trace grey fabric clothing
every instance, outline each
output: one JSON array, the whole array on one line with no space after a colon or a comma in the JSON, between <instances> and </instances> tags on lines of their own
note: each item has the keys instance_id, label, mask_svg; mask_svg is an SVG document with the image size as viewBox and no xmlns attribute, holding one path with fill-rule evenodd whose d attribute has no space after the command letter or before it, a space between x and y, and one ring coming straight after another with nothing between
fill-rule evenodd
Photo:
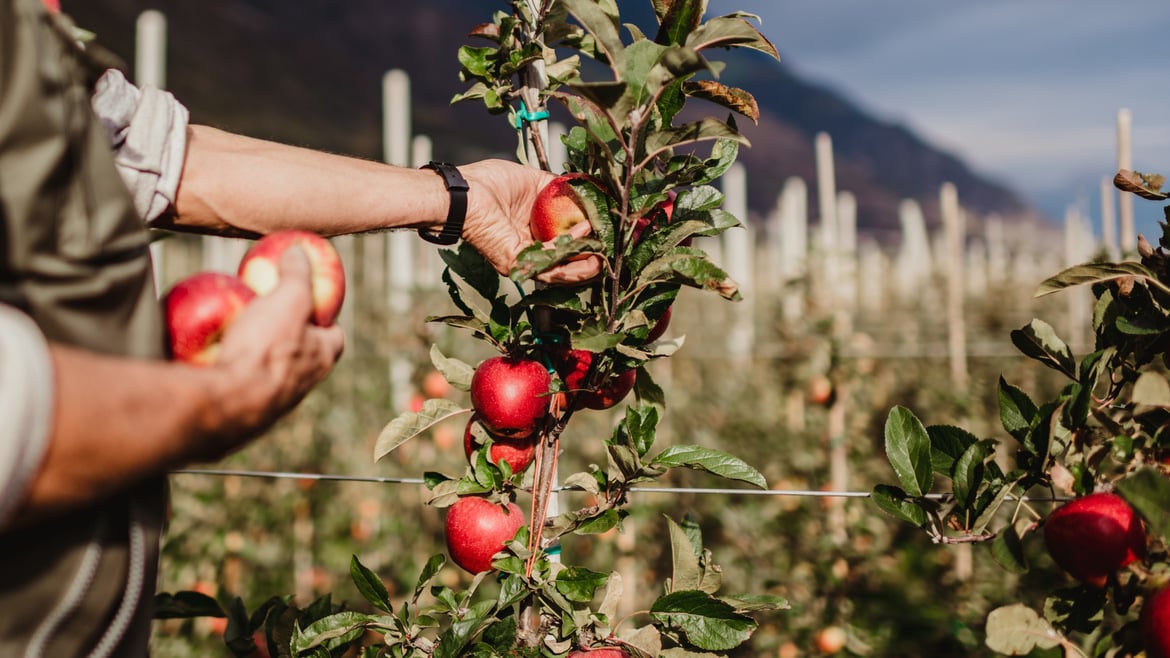
<instances>
[{"instance_id":1,"label":"grey fabric clothing","mask_svg":"<svg viewBox=\"0 0 1170 658\"><path fill-rule=\"evenodd\" d=\"M98 48L80 49L63 17L50 16L38 0L0 0L0 303L18 309L35 323L46 340L100 353L136 358L164 358L165 348L161 314L152 275L147 231L114 161L109 138L90 106L95 84L110 64L97 60ZM33 524L0 531L0 656L68 658L79 656L142 658L147 653L160 535L165 516L165 478L158 478L95 504Z\"/></svg>"}]
</instances>

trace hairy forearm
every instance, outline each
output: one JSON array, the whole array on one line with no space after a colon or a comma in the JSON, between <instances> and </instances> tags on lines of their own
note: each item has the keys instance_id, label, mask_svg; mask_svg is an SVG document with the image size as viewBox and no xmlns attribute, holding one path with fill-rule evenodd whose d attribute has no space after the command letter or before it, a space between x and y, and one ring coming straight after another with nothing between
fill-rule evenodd
<instances>
[{"instance_id":1,"label":"hairy forearm","mask_svg":"<svg viewBox=\"0 0 1170 658\"><path fill-rule=\"evenodd\" d=\"M381 229L432 227L443 225L449 200L441 178L427 170L417 170L255 139L197 125L189 127L187 153L173 215L163 220L178 229L263 234L290 228L306 229L327 235L355 233Z\"/></svg>"},{"instance_id":2,"label":"hairy forearm","mask_svg":"<svg viewBox=\"0 0 1170 658\"><path fill-rule=\"evenodd\" d=\"M50 350L56 385L52 427L48 448L38 472L27 491L25 502L15 521L21 523L101 499L145 479L190 462L218 458L259 422L258 412L249 408L257 404L217 368L194 368L166 362L112 357L54 344Z\"/></svg>"}]
</instances>

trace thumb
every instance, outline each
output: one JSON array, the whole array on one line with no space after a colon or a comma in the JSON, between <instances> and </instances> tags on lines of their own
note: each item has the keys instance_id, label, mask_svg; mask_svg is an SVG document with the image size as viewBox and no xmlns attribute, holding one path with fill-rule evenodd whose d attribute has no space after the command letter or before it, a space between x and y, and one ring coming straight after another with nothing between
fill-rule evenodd
<instances>
[{"instance_id":1,"label":"thumb","mask_svg":"<svg viewBox=\"0 0 1170 658\"><path fill-rule=\"evenodd\" d=\"M294 244L285 250L281 256L279 263L279 283L274 293L284 298L285 302L299 307L303 307L306 317L312 312L312 267L307 253L300 247Z\"/></svg>"}]
</instances>

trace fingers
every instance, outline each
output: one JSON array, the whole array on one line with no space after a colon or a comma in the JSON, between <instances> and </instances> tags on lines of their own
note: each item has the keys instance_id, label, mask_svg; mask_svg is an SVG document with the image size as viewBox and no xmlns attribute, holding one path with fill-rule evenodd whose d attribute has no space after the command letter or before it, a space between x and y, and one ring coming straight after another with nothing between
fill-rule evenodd
<instances>
[{"instance_id":1,"label":"fingers","mask_svg":"<svg viewBox=\"0 0 1170 658\"><path fill-rule=\"evenodd\" d=\"M268 297L275 298L272 305L287 306L289 313L302 318L307 322L312 312L312 275L311 264L307 255L299 246L294 245L283 252L279 264L279 282L277 287Z\"/></svg>"}]
</instances>

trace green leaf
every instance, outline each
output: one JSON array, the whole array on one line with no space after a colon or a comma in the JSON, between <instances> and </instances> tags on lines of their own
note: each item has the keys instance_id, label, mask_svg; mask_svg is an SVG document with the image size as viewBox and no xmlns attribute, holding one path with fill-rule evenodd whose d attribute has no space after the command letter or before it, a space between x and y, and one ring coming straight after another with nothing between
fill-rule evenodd
<instances>
[{"instance_id":1,"label":"green leaf","mask_svg":"<svg viewBox=\"0 0 1170 658\"><path fill-rule=\"evenodd\" d=\"M1033 610L1019 603L994 609L988 616L986 623L986 646L999 653L1011 655L1021 655L1028 654L1037 648L1050 649L1060 645L1060 634Z\"/></svg>"},{"instance_id":2,"label":"green leaf","mask_svg":"<svg viewBox=\"0 0 1170 658\"><path fill-rule=\"evenodd\" d=\"M446 557L442 554L437 554L430 557L420 574L413 592L412 599L416 601L432 580L441 570L446 563Z\"/></svg>"},{"instance_id":3,"label":"green leaf","mask_svg":"<svg viewBox=\"0 0 1170 658\"><path fill-rule=\"evenodd\" d=\"M929 492L933 482L930 439L925 427L911 411L898 405L889 412L885 426L885 450L889 461L904 490L911 496L917 497Z\"/></svg>"},{"instance_id":4,"label":"green leaf","mask_svg":"<svg viewBox=\"0 0 1170 658\"><path fill-rule=\"evenodd\" d=\"M226 613L215 599L203 593L192 591L179 591L172 594L161 592L156 594L154 619L180 619L202 617L225 617Z\"/></svg>"},{"instance_id":5,"label":"green leaf","mask_svg":"<svg viewBox=\"0 0 1170 658\"><path fill-rule=\"evenodd\" d=\"M730 139L750 147L750 142L732 126L727 123L710 117L706 117L698 121L657 131L647 136L645 145L648 159L656 156L668 150L684 145L719 139Z\"/></svg>"},{"instance_id":6,"label":"green leaf","mask_svg":"<svg viewBox=\"0 0 1170 658\"><path fill-rule=\"evenodd\" d=\"M1027 356L1063 373L1071 379L1076 379L1078 375L1075 360L1069 347L1059 338L1051 325L1039 319L1034 319L1030 324L1020 329L1012 331L1010 335L1014 345Z\"/></svg>"},{"instance_id":7,"label":"green leaf","mask_svg":"<svg viewBox=\"0 0 1170 658\"><path fill-rule=\"evenodd\" d=\"M931 426L926 428L930 440L931 450L932 469L937 474L950 477L953 471L955 463L972 444L976 443L978 439L964 429L952 426Z\"/></svg>"},{"instance_id":8,"label":"green leaf","mask_svg":"<svg viewBox=\"0 0 1170 658\"><path fill-rule=\"evenodd\" d=\"M650 611L652 617L659 623L681 632L690 645L708 651L730 651L747 641L757 625L753 619L737 612L734 607L704 592L692 590L672 592L661 597L652 604Z\"/></svg>"},{"instance_id":9,"label":"green leaf","mask_svg":"<svg viewBox=\"0 0 1170 658\"><path fill-rule=\"evenodd\" d=\"M1009 572L1016 574L1025 574L1028 570L1028 562L1023 547L1022 535L1020 531L1020 525L1026 527L1031 524L1031 520L1023 519L1013 525L1009 525L1002 529L992 542L991 547L991 554L996 563Z\"/></svg>"},{"instance_id":10,"label":"green leaf","mask_svg":"<svg viewBox=\"0 0 1170 658\"><path fill-rule=\"evenodd\" d=\"M583 567L569 566L557 574L555 584L557 591L571 601L582 603L591 602L599 589L605 586L608 580L608 574L601 573L592 571Z\"/></svg>"},{"instance_id":11,"label":"green leaf","mask_svg":"<svg viewBox=\"0 0 1170 658\"><path fill-rule=\"evenodd\" d=\"M686 46L699 50L715 47L744 47L762 52L779 61L779 55L775 47L759 30L740 15L729 15L710 19L690 34L685 42Z\"/></svg>"},{"instance_id":12,"label":"green leaf","mask_svg":"<svg viewBox=\"0 0 1170 658\"><path fill-rule=\"evenodd\" d=\"M764 612L790 609L792 607L785 598L771 595L759 595L745 594L741 595L719 597L724 601L732 605L740 612Z\"/></svg>"},{"instance_id":13,"label":"green leaf","mask_svg":"<svg viewBox=\"0 0 1170 658\"><path fill-rule=\"evenodd\" d=\"M432 345L430 352L430 357L433 365L446 379L454 388L464 391L469 391L471 380L474 374L474 368L468 364L458 359L446 357L436 345Z\"/></svg>"},{"instance_id":14,"label":"green leaf","mask_svg":"<svg viewBox=\"0 0 1170 658\"><path fill-rule=\"evenodd\" d=\"M1117 482L1117 490L1143 517L1151 534L1160 537L1165 541L1170 540L1170 480L1153 467L1145 467Z\"/></svg>"},{"instance_id":15,"label":"green leaf","mask_svg":"<svg viewBox=\"0 0 1170 658\"><path fill-rule=\"evenodd\" d=\"M667 516L672 552L672 570L670 590L674 591L699 589L702 574L699 561L699 551L691 537L679 524Z\"/></svg>"},{"instance_id":16,"label":"green leaf","mask_svg":"<svg viewBox=\"0 0 1170 658\"><path fill-rule=\"evenodd\" d=\"M1070 267L1042 282L1035 294L1036 297L1044 296L1072 286L1108 282L1131 277L1169 293L1170 289L1161 282L1152 271L1136 261L1126 261L1119 263L1091 263Z\"/></svg>"},{"instance_id":17,"label":"green leaf","mask_svg":"<svg viewBox=\"0 0 1170 658\"><path fill-rule=\"evenodd\" d=\"M489 47L479 48L467 46L461 46L458 51L457 57L459 62L468 73L477 78L483 78L489 74L491 67L499 52L499 48Z\"/></svg>"},{"instance_id":18,"label":"green leaf","mask_svg":"<svg viewBox=\"0 0 1170 658\"><path fill-rule=\"evenodd\" d=\"M917 502L910 500L905 491L893 486L880 484L875 486L871 493L871 498L880 509L895 518L912 524L918 527L925 527L927 522L927 516L923 508Z\"/></svg>"},{"instance_id":19,"label":"green leaf","mask_svg":"<svg viewBox=\"0 0 1170 658\"><path fill-rule=\"evenodd\" d=\"M621 513L615 509L606 509L603 512L584 519L579 522L574 530L575 533L583 535L594 534L601 534L617 527L621 519Z\"/></svg>"},{"instance_id":20,"label":"green leaf","mask_svg":"<svg viewBox=\"0 0 1170 658\"><path fill-rule=\"evenodd\" d=\"M372 615L351 611L343 611L325 617L316 621L294 635L291 647L293 654L297 655L321 647L331 651L344 647L363 636L368 628L378 627L393 628L394 622L393 618Z\"/></svg>"},{"instance_id":21,"label":"green leaf","mask_svg":"<svg viewBox=\"0 0 1170 658\"><path fill-rule=\"evenodd\" d=\"M685 467L706 471L725 478L750 483L762 489L767 488L766 480L761 473L739 458L718 450L693 445L691 446L673 446L666 449L652 460L652 465L668 467Z\"/></svg>"},{"instance_id":22,"label":"green leaf","mask_svg":"<svg viewBox=\"0 0 1170 658\"><path fill-rule=\"evenodd\" d=\"M1045 599L1044 610L1045 619L1068 631L1079 632L1088 634L1098 630L1104 617L1105 607L1109 600L1108 589L1082 585L1081 586L1058 589Z\"/></svg>"},{"instance_id":23,"label":"green leaf","mask_svg":"<svg viewBox=\"0 0 1170 658\"><path fill-rule=\"evenodd\" d=\"M664 13L660 14L660 22L658 31L655 37L657 43L665 45L680 45L686 42L687 38L701 23L702 18L706 11L707 0L676 0L668 5Z\"/></svg>"},{"instance_id":24,"label":"green leaf","mask_svg":"<svg viewBox=\"0 0 1170 658\"><path fill-rule=\"evenodd\" d=\"M956 500L960 507L964 509L969 509L974 506L982 482L984 469L984 460L993 448L990 442L978 442L969 446L955 463L954 471L952 475L953 492Z\"/></svg>"},{"instance_id":25,"label":"green leaf","mask_svg":"<svg viewBox=\"0 0 1170 658\"><path fill-rule=\"evenodd\" d=\"M620 75L624 62L624 47L620 39L619 26L615 17L606 12L595 0L561 0L570 14L594 37L600 50L604 55L615 74Z\"/></svg>"},{"instance_id":26,"label":"green leaf","mask_svg":"<svg viewBox=\"0 0 1170 658\"><path fill-rule=\"evenodd\" d=\"M459 245L458 250L448 249L442 249L438 252L448 269L469 285L485 300L493 300L498 296L500 277L492 265L481 254L468 244L464 242Z\"/></svg>"},{"instance_id":27,"label":"green leaf","mask_svg":"<svg viewBox=\"0 0 1170 658\"><path fill-rule=\"evenodd\" d=\"M727 300L741 300L738 285L720 268L710 261L706 253L694 248L676 248L666 255L647 264L638 277L637 286L649 286L661 283L677 283L700 289L715 291Z\"/></svg>"},{"instance_id":28,"label":"green leaf","mask_svg":"<svg viewBox=\"0 0 1170 658\"><path fill-rule=\"evenodd\" d=\"M658 420L658 410L652 405L648 404L628 405L624 422L631 445L640 457L644 457L654 442Z\"/></svg>"},{"instance_id":29,"label":"green leaf","mask_svg":"<svg viewBox=\"0 0 1170 658\"><path fill-rule=\"evenodd\" d=\"M374 572L363 565L355 554L351 558L350 571L351 577L358 590L371 605L386 612L393 614L393 609L388 592L383 582Z\"/></svg>"},{"instance_id":30,"label":"green leaf","mask_svg":"<svg viewBox=\"0 0 1170 658\"><path fill-rule=\"evenodd\" d=\"M1003 426L1017 441L1023 441L1035 422L1038 411L1035 404L1028 395L1018 388L1007 383L1001 375L998 386L1000 417Z\"/></svg>"},{"instance_id":31,"label":"green leaf","mask_svg":"<svg viewBox=\"0 0 1170 658\"><path fill-rule=\"evenodd\" d=\"M444 399L427 399L418 413L407 412L400 415L383 428L376 441L374 451L374 460L378 461L407 441L433 426L455 415L469 411L452 401Z\"/></svg>"}]
</instances>

